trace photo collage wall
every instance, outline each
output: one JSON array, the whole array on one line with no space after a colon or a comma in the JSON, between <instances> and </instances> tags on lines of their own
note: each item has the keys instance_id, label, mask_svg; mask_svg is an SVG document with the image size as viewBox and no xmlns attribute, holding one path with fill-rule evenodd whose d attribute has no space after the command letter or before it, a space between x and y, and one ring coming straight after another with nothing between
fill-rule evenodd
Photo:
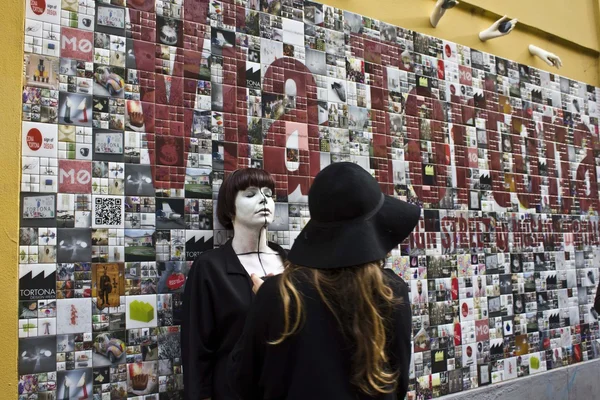
<instances>
[{"instance_id":1,"label":"photo collage wall","mask_svg":"<svg viewBox=\"0 0 600 400\"><path fill-rule=\"evenodd\" d=\"M246 167L264 168L276 177L276 215L267 237L288 249L309 218L307 195L313 177L328 164L350 160L374 174L385 193L423 206L423 216L412 236L389 255L387 265L410 284L414 338L408 399L426 399L538 373L599 357L598 314L591 308L599 278L600 234L598 225L600 146L598 125L600 89L460 45L318 3L299 0L26 0L22 104L22 161L19 254L19 399L181 399L183 392L180 341L182 294L191 262L202 252L223 244L232 236L214 217L218 188L229 172Z\"/></svg>"}]
</instances>

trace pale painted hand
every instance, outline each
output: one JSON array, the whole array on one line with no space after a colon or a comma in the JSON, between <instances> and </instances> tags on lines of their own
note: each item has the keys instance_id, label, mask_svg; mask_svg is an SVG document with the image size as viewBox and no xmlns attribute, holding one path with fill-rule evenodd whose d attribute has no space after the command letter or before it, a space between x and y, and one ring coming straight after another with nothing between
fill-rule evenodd
<instances>
[{"instance_id":1,"label":"pale painted hand","mask_svg":"<svg viewBox=\"0 0 600 400\"><path fill-rule=\"evenodd\" d=\"M552 53L547 53L544 58L543 56L542 58L548 65L553 66L559 69L562 67L562 62L560 58L556 55Z\"/></svg>"},{"instance_id":2,"label":"pale painted hand","mask_svg":"<svg viewBox=\"0 0 600 400\"><path fill-rule=\"evenodd\" d=\"M488 28L484 30L479 33L479 37L481 41L485 41L507 35L514 29L518 21L516 18L511 20L505 15L500 19L496 21ZM510 26L506 32L502 32L500 29L504 23L509 23Z\"/></svg>"},{"instance_id":3,"label":"pale painted hand","mask_svg":"<svg viewBox=\"0 0 600 400\"><path fill-rule=\"evenodd\" d=\"M446 11L447 10L452 8L456 6L459 2L456 0L438 0L430 16L430 21L431 25L435 28Z\"/></svg>"},{"instance_id":4,"label":"pale painted hand","mask_svg":"<svg viewBox=\"0 0 600 400\"><path fill-rule=\"evenodd\" d=\"M450 9L454 7L459 4L459 1L455 0L438 0L436 3L436 8L439 7L445 10Z\"/></svg>"},{"instance_id":5,"label":"pale painted hand","mask_svg":"<svg viewBox=\"0 0 600 400\"><path fill-rule=\"evenodd\" d=\"M560 69L562 65L562 61L558 56L552 53L533 45L530 45L529 48L530 53L540 58L550 66L554 66L558 69Z\"/></svg>"}]
</instances>

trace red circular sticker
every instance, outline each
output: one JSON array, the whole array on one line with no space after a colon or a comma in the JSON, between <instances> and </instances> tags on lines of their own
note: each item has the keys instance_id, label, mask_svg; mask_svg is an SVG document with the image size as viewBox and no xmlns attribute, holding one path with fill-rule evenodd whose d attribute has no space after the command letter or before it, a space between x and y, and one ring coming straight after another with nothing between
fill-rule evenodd
<instances>
[{"instance_id":1,"label":"red circular sticker","mask_svg":"<svg viewBox=\"0 0 600 400\"><path fill-rule=\"evenodd\" d=\"M467 346L466 353L468 357L471 357L473 352L471 346Z\"/></svg>"},{"instance_id":2,"label":"red circular sticker","mask_svg":"<svg viewBox=\"0 0 600 400\"><path fill-rule=\"evenodd\" d=\"M46 0L30 0L30 5L33 12L37 15L41 15L45 12L46 8Z\"/></svg>"},{"instance_id":3,"label":"red circular sticker","mask_svg":"<svg viewBox=\"0 0 600 400\"><path fill-rule=\"evenodd\" d=\"M469 307L467 303L463 303L461 308L462 310L463 317L467 317L469 313Z\"/></svg>"},{"instance_id":4,"label":"red circular sticker","mask_svg":"<svg viewBox=\"0 0 600 400\"><path fill-rule=\"evenodd\" d=\"M543 348L545 349L549 349L551 345L551 342L549 338L544 338L543 343Z\"/></svg>"},{"instance_id":5,"label":"red circular sticker","mask_svg":"<svg viewBox=\"0 0 600 400\"><path fill-rule=\"evenodd\" d=\"M170 276L169 277L167 281L167 285L171 290L175 290L180 288L184 285L185 281L185 277L183 274L179 273L175 273Z\"/></svg>"},{"instance_id":6,"label":"red circular sticker","mask_svg":"<svg viewBox=\"0 0 600 400\"><path fill-rule=\"evenodd\" d=\"M446 43L445 50L446 55L448 58L452 56L452 52L450 46L447 44Z\"/></svg>"},{"instance_id":7,"label":"red circular sticker","mask_svg":"<svg viewBox=\"0 0 600 400\"><path fill-rule=\"evenodd\" d=\"M573 346L573 351L575 358L576 361L578 362L582 360L581 350L578 344Z\"/></svg>"},{"instance_id":8,"label":"red circular sticker","mask_svg":"<svg viewBox=\"0 0 600 400\"><path fill-rule=\"evenodd\" d=\"M30 149L34 151L37 151L41 149L42 145L43 138L41 133L37 128L33 128L28 131L26 139L27 144Z\"/></svg>"}]
</instances>

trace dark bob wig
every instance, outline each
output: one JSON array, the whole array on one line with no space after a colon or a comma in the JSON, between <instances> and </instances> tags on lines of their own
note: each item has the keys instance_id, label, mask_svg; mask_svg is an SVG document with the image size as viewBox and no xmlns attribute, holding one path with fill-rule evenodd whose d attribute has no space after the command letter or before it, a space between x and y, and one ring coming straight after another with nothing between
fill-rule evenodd
<instances>
[{"instance_id":1,"label":"dark bob wig","mask_svg":"<svg viewBox=\"0 0 600 400\"><path fill-rule=\"evenodd\" d=\"M250 187L262 188L266 187L275 192L275 180L268 172L262 169L250 168L236 170L230 174L224 181L220 187L217 202L217 217L220 223L227 229L233 229L233 225L232 221L235 214L235 202L237 193Z\"/></svg>"}]
</instances>

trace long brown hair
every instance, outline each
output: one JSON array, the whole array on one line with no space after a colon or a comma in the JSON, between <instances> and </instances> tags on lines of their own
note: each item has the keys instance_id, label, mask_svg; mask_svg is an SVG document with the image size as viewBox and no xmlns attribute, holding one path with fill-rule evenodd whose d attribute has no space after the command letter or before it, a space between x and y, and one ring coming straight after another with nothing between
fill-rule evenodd
<instances>
[{"instance_id":1,"label":"long brown hair","mask_svg":"<svg viewBox=\"0 0 600 400\"><path fill-rule=\"evenodd\" d=\"M276 346L299 331L305 318L302 296L296 287L300 280L308 281L315 287L323 301L336 319L342 332L353 348L351 383L368 395L394 392L397 383L398 371L390 371L388 365L389 358L385 350L388 333L388 322L390 321L393 304L400 300L395 298L392 290L387 284L382 271L382 262L375 262L352 267L327 270L312 269L287 263L279 283L279 289L283 304L284 314L284 327L281 337L269 343Z\"/></svg>"}]
</instances>

